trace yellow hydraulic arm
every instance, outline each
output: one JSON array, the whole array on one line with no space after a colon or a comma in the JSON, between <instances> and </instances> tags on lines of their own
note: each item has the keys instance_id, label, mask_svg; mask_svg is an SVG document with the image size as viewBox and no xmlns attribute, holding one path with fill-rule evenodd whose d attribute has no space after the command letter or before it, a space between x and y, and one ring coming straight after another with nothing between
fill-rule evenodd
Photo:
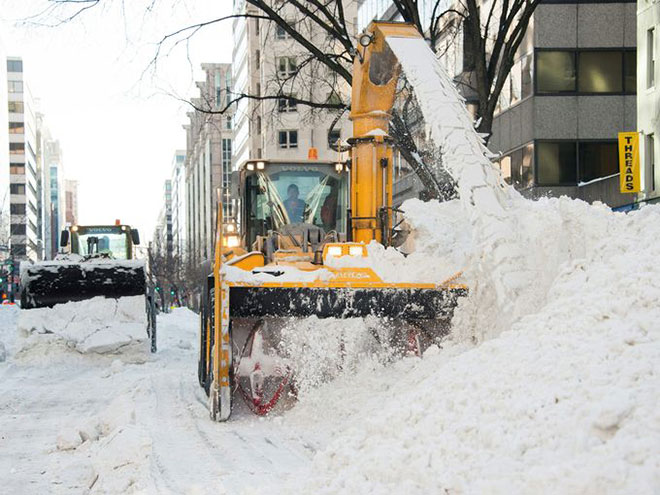
<instances>
[{"instance_id":1,"label":"yellow hydraulic arm","mask_svg":"<svg viewBox=\"0 0 660 495\"><path fill-rule=\"evenodd\" d=\"M388 129L394 102L400 68L395 56L386 43L387 36L420 38L419 32L411 25L398 23L372 22L360 38L361 46L354 62L350 118L353 122L353 143L351 173L351 235L353 241L367 243L374 239L386 245L390 243L388 237L391 229L392 185L392 144L388 134Z\"/></svg>"}]
</instances>

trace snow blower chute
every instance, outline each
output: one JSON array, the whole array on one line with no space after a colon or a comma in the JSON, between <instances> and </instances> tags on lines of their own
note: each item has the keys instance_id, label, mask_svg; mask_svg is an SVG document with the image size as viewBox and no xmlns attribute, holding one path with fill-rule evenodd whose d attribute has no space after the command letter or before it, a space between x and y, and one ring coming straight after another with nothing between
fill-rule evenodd
<instances>
[{"instance_id":1,"label":"snow blower chute","mask_svg":"<svg viewBox=\"0 0 660 495\"><path fill-rule=\"evenodd\" d=\"M426 332L432 335L446 334L458 299L467 294L467 287L460 282L460 272L441 283L387 282L370 265L368 246L373 240L387 247L396 245L395 211L392 206L393 142L387 134L400 68L385 41L386 36L420 37L414 26L397 23L373 23L369 28L369 40L354 65L351 115L354 131L350 144L350 159L339 162L254 160L241 164L231 183L240 205L239 224L223 222L221 197L218 206L215 255L212 272L208 278L201 315L201 334L198 372L200 384L209 392L211 418L220 421L229 419L234 391L243 396L251 409L259 415L269 412L288 388L295 372L288 367L285 357L272 358L279 346L282 324L290 324L292 318L358 318L372 316L403 323L407 333L403 338L419 351L420 341Z\"/></svg>"}]
</instances>

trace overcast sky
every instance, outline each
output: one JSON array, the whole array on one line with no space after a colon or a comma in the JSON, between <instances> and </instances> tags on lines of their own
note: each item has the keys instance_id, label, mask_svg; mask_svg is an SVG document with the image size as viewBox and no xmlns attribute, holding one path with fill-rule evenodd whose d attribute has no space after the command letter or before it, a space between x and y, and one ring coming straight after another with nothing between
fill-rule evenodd
<instances>
[{"instance_id":1,"label":"overcast sky","mask_svg":"<svg viewBox=\"0 0 660 495\"><path fill-rule=\"evenodd\" d=\"M57 27L41 27L19 21L41 11L51 3L46 0L0 0L0 37L8 55L23 56L26 80L34 96L40 100L40 109L54 138L59 139L63 149L66 177L79 180L79 223L112 223L117 218L140 229L144 238L150 239L163 201L163 181L170 176L174 151L185 147L185 112L190 109L170 94L186 98L198 94L193 81L201 77L200 63L205 62L231 62L231 20L202 29L190 41L173 48L170 43L159 59L156 71L148 70L156 51L156 44L163 36L188 25L230 14L231 2L214 0L104 0L75 19ZM55 23L58 17L49 14L40 21ZM144 9L153 3L155 8L149 12Z\"/></svg>"}]
</instances>

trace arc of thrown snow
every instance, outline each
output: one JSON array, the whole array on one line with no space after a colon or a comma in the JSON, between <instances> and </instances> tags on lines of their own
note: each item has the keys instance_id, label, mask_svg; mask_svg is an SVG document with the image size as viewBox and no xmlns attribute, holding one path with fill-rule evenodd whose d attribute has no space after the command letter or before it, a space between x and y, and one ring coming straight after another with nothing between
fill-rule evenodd
<instances>
[{"instance_id":1,"label":"arc of thrown snow","mask_svg":"<svg viewBox=\"0 0 660 495\"><path fill-rule=\"evenodd\" d=\"M521 206L522 196L512 187L503 182L499 173L487 156L490 152L486 148L481 137L474 128L472 118L452 80L446 72L424 39L387 36L386 41L396 56L409 82L413 87L433 140L440 149L443 164L447 171L457 183L461 203L469 212L476 239L482 250L481 264L485 263L495 288L499 308L511 308L512 319L517 314L515 302L522 288L533 282L535 271L524 265L526 258L517 239L516 218L507 211Z\"/></svg>"}]
</instances>

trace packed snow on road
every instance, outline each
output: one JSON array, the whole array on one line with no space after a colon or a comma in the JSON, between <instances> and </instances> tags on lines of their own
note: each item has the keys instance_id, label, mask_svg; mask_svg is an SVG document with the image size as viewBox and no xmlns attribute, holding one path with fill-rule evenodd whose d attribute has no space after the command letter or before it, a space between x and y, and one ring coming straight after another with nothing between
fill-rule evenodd
<instances>
[{"instance_id":1,"label":"packed snow on road","mask_svg":"<svg viewBox=\"0 0 660 495\"><path fill-rule=\"evenodd\" d=\"M491 253L497 247L477 243L478 235L464 227L471 224L458 200L446 203L411 201L404 205L412 231L407 249L435 260L466 266L471 295L457 308L451 336L419 357L394 358L373 345L372 330L384 322L305 320L290 343L300 347L298 397L264 418L257 418L239 402L229 423L210 422L205 395L196 378L198 316L184 308L159 316L159 352L150 355L145 335L136 335L129 320L122 331L104 329L102 319L83 316L108 314L107 301L85 301L86 308L66 308L44 317L6 305L0 308L0 340L6 356L0 367L0 469L6 493L388 493L401 490L411 493L656 493L660 480L660 413L657 407L660 388L660 279L659 258L660 208L650 206L625 215L564 198L529 202L515 211L515 223L525 227L518 237L525 266L535 266L534 284L518 288L519 299L499 302L492 287ZM85 345L98 334L103 335L103 346ZM334 349L343 340L342 362Z\"/></svg>"}]
</instances>

